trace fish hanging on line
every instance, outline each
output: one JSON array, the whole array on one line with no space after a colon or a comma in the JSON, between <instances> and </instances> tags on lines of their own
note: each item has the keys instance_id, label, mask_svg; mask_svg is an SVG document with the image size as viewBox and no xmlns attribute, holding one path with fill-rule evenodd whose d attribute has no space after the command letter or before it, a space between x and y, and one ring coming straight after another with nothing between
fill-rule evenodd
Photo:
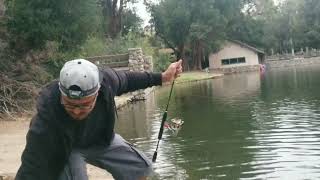
<instances>
[{"instance_id":1,"label":"fish hanging on line","mask_svg":"<svg viewBox=\"0 0 320 180\"><path fill-rule=\"evenodd\" d=\"M177 118L174 118L172 119L168 122L165 123L164 126L166 129L172 130L170 131L175 135L177 135L180 130L181 130L182 126L184 123L185 122L181 119Z\"/></svg>"}]
</instances>

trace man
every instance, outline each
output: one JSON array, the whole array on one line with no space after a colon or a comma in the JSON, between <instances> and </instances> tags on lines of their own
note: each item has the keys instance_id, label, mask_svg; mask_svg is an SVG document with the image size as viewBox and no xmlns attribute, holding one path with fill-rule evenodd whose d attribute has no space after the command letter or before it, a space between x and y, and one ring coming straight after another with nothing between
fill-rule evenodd
<instances>
[{"instance_id":1,"label":"man","mask_svg":"<svg viewBox=\"0 0 320 180\"><path fill-rule=\"evenodd\" d=\"M37 105L37 113L32 119L27 136L27 143L24 151L22 155L22 164L17 173L16 180L88 180L85 166L86 162L106 170L111 173L116 180L130 180L145 179L151 171L151 162L143 154L128 143L119 135L114 133L115 113L115 104L114 97L121 94L157 85L171 81L177 77L182 71L181 60L171 64L165 72L161 73L135 72L115 71L109 68L100 70L92 63L86 60L80 59L67 62L60 71L60 77L59 81L54 81L44 88L40 94Z\"/></svg>"}]
</instances>

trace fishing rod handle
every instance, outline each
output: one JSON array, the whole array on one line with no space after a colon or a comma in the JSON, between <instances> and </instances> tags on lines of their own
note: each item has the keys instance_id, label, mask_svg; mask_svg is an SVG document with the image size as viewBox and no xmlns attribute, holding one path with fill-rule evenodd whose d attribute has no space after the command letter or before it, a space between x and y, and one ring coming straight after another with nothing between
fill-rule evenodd
<instances>
[{"instance_id":1,"label":"fishing rod handle","mask_svg":"<svg viewBox=\"0 0 320 180\"><path fill-rule=\"evenodd\" d=\"M157 151L155 151L152 159L152 162L156 162L157 156Z\"/></svg>"},{"instance_id":2,"label":"fishing rod handle","mask_svg":"<svg viewBox=\"0 0 320 180\"><path fill-rule=\"evenodd\" d=\"M161 140L164 128L164 124L167 118L167 111L165 111L163 115L163 116L160 129L158 137L158 140Z\"/></svg>"}]
</instances>

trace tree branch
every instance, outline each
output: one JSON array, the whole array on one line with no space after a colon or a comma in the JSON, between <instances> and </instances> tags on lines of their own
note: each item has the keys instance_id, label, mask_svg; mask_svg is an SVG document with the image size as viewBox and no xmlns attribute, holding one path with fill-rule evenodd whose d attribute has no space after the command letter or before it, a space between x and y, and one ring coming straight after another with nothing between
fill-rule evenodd
<instances>
[{"instance_id":1,"label":"tree branch","mask_svg":"<svg viewBox=\"0 0 320 180\"><path fill-rule=\"evenodd\" d=\"M170 48L175 52L173 53L178 54L179 53L175 47L175 46L170 43L169 40L167 40L164 36L157 32L156 35L160 37L167 45L168 47L169 45L169 49Z\"/></svg>"}]
</instances>

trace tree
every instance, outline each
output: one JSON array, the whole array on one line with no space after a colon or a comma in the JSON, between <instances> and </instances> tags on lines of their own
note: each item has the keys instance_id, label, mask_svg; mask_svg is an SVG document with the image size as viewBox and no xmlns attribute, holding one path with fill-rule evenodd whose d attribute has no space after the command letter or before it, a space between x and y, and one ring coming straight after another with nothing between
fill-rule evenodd
<instances>
[{"instance_id":1,"label":"tree","mask_svg":"<svg viewBox=\"0 0 320 180\"><path fill-rule=\"evenodd\" d=\"M194 0L162 0L159 4L153 5L149 4L151 11L155 28L156 34L163 39L167 46L174 49L178 57L185 57L186 52L190 53L192 69L201 69L200 65L207 53L216 51L225 39L239 40L265 50L267 52L275 52L282 53L289 52L293 49L298 50L305 47L320 48L320 13L317 11L320 6L320 1L314 0L303 1L299 0L286 0L277 5L271 0L204 0L200 1Z\"/></svg>"},{"instance_id":2,"label":"tree","mask_svg":"<svg viewBox=\"0 0 320 180\"><path fill-rule=\"evenodd\" d=\"M304 3L302 6L301 10L301 14L303 18L303 24L305 37L305 46L307 46L315 48L320 48L320 13L318 10L320 7L320 1L314 0L310 0L308 1L304 1Z\"/></svg>"},{"instance_id":3,"label":"tree","mask_svg":"<svg viewBox=\"0 0 320 180\"><path fill-rule=\"evenodd\" d=\"M129 10L127 10L128 4L132 4L136 2L136 0L99 0L103 10L102 9L103 14L106 24L106 36L113 39L119 35L123 29L123 20L122 22L125 13L129 13L128 15L133 15L131 10L131 14Z\"/></svg>"},{"instance_id":4,"label":"tree","mask_svg":"<svg viewBox=\"0 0 320 180\"><path fill-rule=\"evenodd\" d=\"M128 9L124 11L122 15L122 21L123 25L121 34L123 35L127 35L130 32L140 33L144 30L142 30L142 26L143 20L138 16L134 10Z\"/></svg>"},{"instance_id":5,"label":"tree","mask_svg":"<svg viewBox=\"0 0 320 180\"><path fill-rule=\"evenodd\" d=\"M12 44L21 51L21 49L27 50L32 48L41 49L47 41L55 41L59 43L62 49L71 49L79 46L86 40L89 35L97 31L99 22L97 5L95 0L73 0L69 1L61 0L7 0L8 11L7 11L9 20L8 21L8 30L11 35ZM21 42L23 45L21 48Z\"/></svg>"},{"instance_id":6,"label":"tree","mask_svg":"<svg viewBox=\"0 0 320 180\"><path fill-rule=\"evenodd\" d=\"M225 19L220 13L216 1L208 0L204 0L200 1L196 0L165 0L151 7L151 12L156 33L159 37L163 39L167 46L173 49L178 58L185 59L183 62L184 69L189 69L189 64L191 64L193 69L201 69L201 65L204 58L211 51L218 48L224 38L225 39L224 35ZM190 51L191 57L190 63L185 58L186 51Z\"/></svg>"},{"instance_id":7,"label":"tree","mask_svg":"<svg viewBox=\"0 0 320 180\"><path fill-rule=\"evenodd\" d=\"M234 2L233 14L231 13L227 16L228 22L227 30L228 38L238 40L249 44L256 47L265 48L264 37L264 33L266 33L265 28L266 23L272 22L269 16L274 14L273 9L273 5L274 5L272 0L244 0L238 3Z\"/></svg>"},{"instance_id":8,"label":"tree","mask_svg":"<svg viewBox=\"0 0 320 180\"><path fill-rule=\"evenodd\" d=\"M226 37L225 30L226 21L224 17L220 13L216 6L214 1L207 0L203 0L198 2L192 0L192 21L190 29L190 37L189 37L191 44L193 68L195 70L201 70L206 57L208 57L209 53L213 52L219 49L222 42Z\"/></svg>"},{"instance_id":9,"label":"tree","mask_svg":"<svg viewBox=\"0 0 320 180\"><path fill-rule=\"evenodd\" d=\"M156 35L160 37L166 44L169 48L173 49L178 59L179 58L185 59L185 47L189 36L189 32L191 24L192 15L190 11L190 4L189 0L165 0L160 2L160 3L156 5L152 5L151 10L152 20L155 26ZM188 69L188 65L186 61L183 61L183 65L185 69Z\"/></svg>"}]
</instances>

